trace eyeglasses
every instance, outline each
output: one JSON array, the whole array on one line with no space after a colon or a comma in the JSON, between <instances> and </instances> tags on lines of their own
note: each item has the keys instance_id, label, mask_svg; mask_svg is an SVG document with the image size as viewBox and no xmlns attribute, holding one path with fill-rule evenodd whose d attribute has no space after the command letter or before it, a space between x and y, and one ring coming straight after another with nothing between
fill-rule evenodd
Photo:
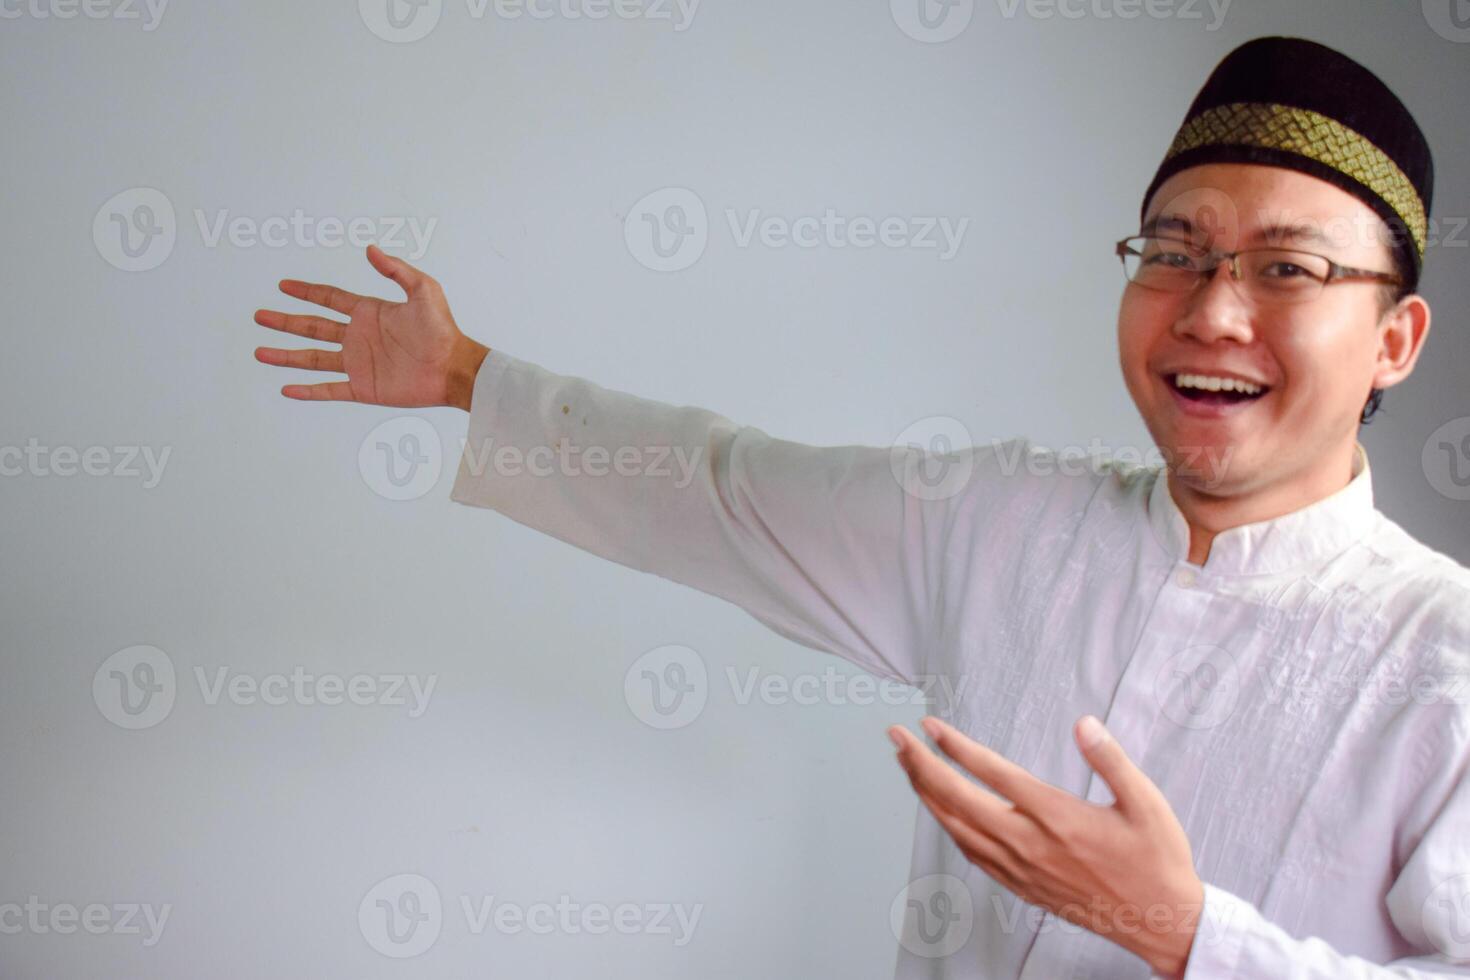
<instances>
[{"instance_id":1,"label":"eyeglasses","mask_svg":"<svg viewBox=\"0 0 1470 980\"><path fill-rule=\"evenodd\" d=\"M1270 304L1289 304L1315 301L1328 283L1347 280L1370 280L1401 285L1401 280L1393 274L1342 266L1321 255L1289 249L1263 248L1218 253L1182 239L1153 236L1136 236L1121 240L1114 246L1128 280L1146 288L1170 292L1190 292L1213 273L1217 266L1227 263L1243 295Z\"/></svg>"}]
</instances>

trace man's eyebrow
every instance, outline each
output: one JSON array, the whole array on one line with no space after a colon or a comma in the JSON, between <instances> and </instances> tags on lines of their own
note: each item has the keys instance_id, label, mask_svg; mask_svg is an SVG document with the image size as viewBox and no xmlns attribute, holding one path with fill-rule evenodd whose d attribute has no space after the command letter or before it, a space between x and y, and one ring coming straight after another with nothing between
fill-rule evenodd
<instances>
[{"instance_id":1,"label":"man's eyebrow","mask_svg":"<svg viewBox=\"0 0 1470 980\"><path fill-rule=\"evenodd\" d=\"M1259 229L1245 240L1246 245L1262 242L1274 245L1289 239L1300 242L1310 242L1332 246L1333 242L1316 224L1306 223L1270 224ZM1163 215L1152 218L1143 225L1140 234L1153 235L1163 232L1179 233L1191 238L1195 230L1193 223L1186 217L1175 215Z\"/></svg>"}]
</instances>

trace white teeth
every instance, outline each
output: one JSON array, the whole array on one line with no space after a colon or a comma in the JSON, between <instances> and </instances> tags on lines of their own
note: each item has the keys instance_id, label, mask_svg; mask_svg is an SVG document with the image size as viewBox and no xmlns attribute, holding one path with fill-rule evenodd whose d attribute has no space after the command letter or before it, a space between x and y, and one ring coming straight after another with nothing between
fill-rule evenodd
<instances>
[{"instance_id":1,"label":"white teeth","mask_svg":"<svg viewBox=\"0 0 1470 980\"><path fill-rule=\"evenodd\" d=\"M1237 379L1201 375L1179 374L1174 377L1175 386L1182 388L1195 388L1211 391L1238 391L1248 395L1255 395L1260 393L1263 389L1259 386Z\"/></svg>"}]
</instances>

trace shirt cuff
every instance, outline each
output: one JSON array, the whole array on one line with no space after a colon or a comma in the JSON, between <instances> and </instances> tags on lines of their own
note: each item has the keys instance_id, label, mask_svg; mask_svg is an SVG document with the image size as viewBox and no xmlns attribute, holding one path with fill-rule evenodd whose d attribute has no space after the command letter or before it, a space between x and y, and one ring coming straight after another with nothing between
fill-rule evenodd
<instances>
[{"instance_id":1,"label":"shirt cuff","mask_svg":"<svg viewBox=\"0 0 1470 980\"><path fill-rule=\"evenodd\" d=\"M516 360L498 349L490 349L477 371L472 387L471 404L466 440L451 493L452 501L477 506L488 506L483 477L487 468L493 464L494 434L502 376Z\"/></svg>"},{"instance_id":2,"label":"shirt cuff","mask_svg":"<svg viewBox=\"0 0 1470 980\"><path fill-rule=\"evenodd\" d=\"M1226 891L1204 882L1204 902L1182 980L1229 980L1236 977L1243 944L1256 911L1250 904Z\"/></svg>"}]
</instances>

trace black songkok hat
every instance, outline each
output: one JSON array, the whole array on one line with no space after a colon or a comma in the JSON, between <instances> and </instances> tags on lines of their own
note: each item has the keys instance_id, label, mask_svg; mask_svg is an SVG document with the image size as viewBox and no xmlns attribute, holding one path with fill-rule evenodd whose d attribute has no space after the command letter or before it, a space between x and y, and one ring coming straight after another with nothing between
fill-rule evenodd
<instances>
[{"instance_id":1,"label":"black songkok hat","mask_svg":"<svg viewBox=\"0 0 1470 980\"><path fill-rule=\"evenodd\" d=\"M1391 241L1413 273L1409 286L1416 286L1425 253L1433 180L1432 156L1424 135L1405 106L1378 77L1346 55L1310 40L1286 37L1261 37L1239 46L1221 61L1196 97L1144 196L1140 222L1155 191L1169 176L1188 167L1217 162L1256 163L1298 170L1332 183L1363 200L1381 216L1393 233Z\"/></svg>"}]
</instances>

